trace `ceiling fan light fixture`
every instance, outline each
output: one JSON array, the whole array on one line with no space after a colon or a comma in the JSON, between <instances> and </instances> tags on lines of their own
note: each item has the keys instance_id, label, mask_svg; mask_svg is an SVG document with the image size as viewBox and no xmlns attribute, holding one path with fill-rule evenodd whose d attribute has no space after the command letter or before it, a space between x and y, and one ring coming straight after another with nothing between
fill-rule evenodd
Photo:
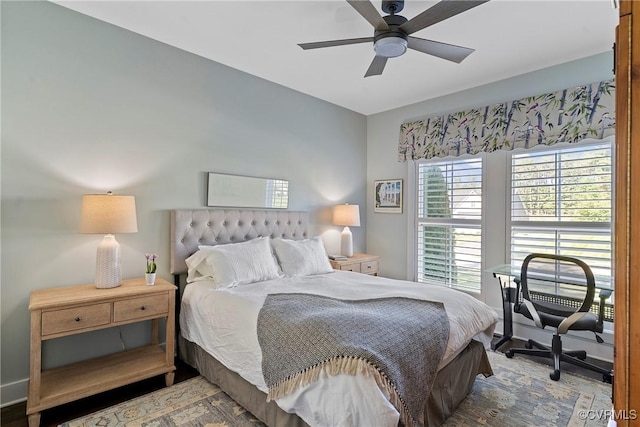
<instances>
[{"instance_id":1,"label":"ceiling fan light fixture","mask_svg":"<svg viewBox=\"0 0 640 427\"><path fill-rule=\"evenodd\" d=\"M387 58L391 58L400 56L406 52L407 48L407 39L397 36L391 36L379 39L374 42L374 51L376 52L376 56L379 56Z\"/></svg>"},{"instance_id":2,"label":"ceiling fan light fixture","mask_svg":"<svg viewBox=\"0 0 640 427\"><path fill-rule=\"evenodd\" d=\"M382 10L390 15L381 16L371 0L346 0L351 7L373 26L374 30L373 37L365 37L298 44L303 49L311 49L373 42L375 56L363 77L368 77L382 74L388 59L401 56L410 48L416 51L453 62L459 63L475 50L473 49L416 37L411 35L421 30L446 20L491 0L441 0L409 20L405 17L397 14L404 9L404 0L382 0Z\"/></svg>"}]
</instances>

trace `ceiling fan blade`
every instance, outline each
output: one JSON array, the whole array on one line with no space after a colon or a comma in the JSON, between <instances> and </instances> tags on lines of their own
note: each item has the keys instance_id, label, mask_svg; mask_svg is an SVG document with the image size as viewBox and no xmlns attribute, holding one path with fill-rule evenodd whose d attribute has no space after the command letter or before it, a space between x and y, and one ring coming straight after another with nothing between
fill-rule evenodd
<instances>
[{"instance_id":1,"label":"ceiling fan blade","mask_svg":"<svg viewBox=\"0 0 640 427\"><path fill-rule=\"evenodd\" d=\"M487 2L488 0L443 0L401 25L400 28L408 34L416 32L475 7Z\"/></svg>"},{"instance_id":2,"label":"ceiling fan blade","mask_svg":"<svg viewBox=\"0 0 640 427\"><path fill-rule=\"evenodd\" d=\"M373 37L367 37L363 38L357 38L347 39L328 41L318 42L304 43L298 44L303 50L312 49L330 47L346 45L362 43L373 42Z\"/></svg>"},{"instance_id":3,"label":"ceiling fan blade","mask_svg":"<svg viewBox=\"0 0 640 427\"><path fill-rule=\"evenodd\" d=\"M408 36L408 47L412 49L450 61L458 63L462 62L466 57L475 51L474 49L449 44L430 40L423 39L411 36Z\"/></svg>"},{"instance_id":4,"label":"ceiling fan blade","mask_svg":"<svg viewBox=\"0 0 640 427\"><path fill-rule=\"evenodd\" d=\"M388 24L384 20L373 4L368 0L346 0L352 7L372 25L377 30L385 30L389 29Z\"/></svg>"},{"instance_id":5,"label":"ceiling fan blade","mask_svg":"<svg viewBox=\"0 0 640 427\"><path fill-rule=\"evenodd\" d=\"M381 75L383 71L386 64L388 58L380 56L375 56L364 77L367 77L375 75Z\"/></svg>"}]
</instances>

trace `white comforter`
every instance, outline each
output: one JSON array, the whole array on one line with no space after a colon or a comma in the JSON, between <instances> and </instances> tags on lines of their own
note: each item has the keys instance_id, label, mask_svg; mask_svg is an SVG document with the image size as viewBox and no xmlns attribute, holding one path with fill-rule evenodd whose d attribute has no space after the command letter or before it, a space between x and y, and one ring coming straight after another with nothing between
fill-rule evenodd
<instances>
[{"instance_id":1,"label":"white comforter","mask_svg":"<svg viewBox=\"0 0 640 427\"><path fill-rule=\"evenodd\" d=\"M294 278L289 277L228 288L216 289L211 281L194 282L188 285L183 294L180 316L181 333L187 340L196 343L228 368L236 372L263 392L268 392L261 370L262 356L257 337L257 317L267 294L301 292L353 300L379 297L400 296L442 302L449 318L450 336L441 367L447 364L473 339L483 342L487 348L490 343L497 318L495 311L471 296L448 288L390 279L343 271L326 274ZM340 375L322 379L292 394L277 400L278 405L287 412L295 413L311 426L397 426L400 415L370 377Z\"/></svg>"}]
</instances>

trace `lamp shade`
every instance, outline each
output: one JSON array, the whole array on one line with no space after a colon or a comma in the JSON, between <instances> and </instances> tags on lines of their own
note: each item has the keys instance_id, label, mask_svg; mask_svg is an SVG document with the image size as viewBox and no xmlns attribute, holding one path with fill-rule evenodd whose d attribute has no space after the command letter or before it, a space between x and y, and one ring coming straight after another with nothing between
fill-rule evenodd
<instances>
[{"instance_id":1,"label":"lamp shade","mask_svg":"<svg viewBox=\"0 0 640 427\"><path fill-rule=\"evenodd\" d=\"M350 226L360 226L360 222L359 205L354 205L345 204L343 205L335 205L333 213L333 225Z\"/></svg>"},{"instance_id":2,"label":"lamp shade","mask_svg":"<svg viewBox=\"0 0 640 427\"><path fill-rule=\"evenodd\" d=\"M80 233L105 234L132 233L138 232L135 202L134 196L114 195L110 192L106 194L97 194L83 195L81 211L80 229Z\"/></svg>"}]
</instances>

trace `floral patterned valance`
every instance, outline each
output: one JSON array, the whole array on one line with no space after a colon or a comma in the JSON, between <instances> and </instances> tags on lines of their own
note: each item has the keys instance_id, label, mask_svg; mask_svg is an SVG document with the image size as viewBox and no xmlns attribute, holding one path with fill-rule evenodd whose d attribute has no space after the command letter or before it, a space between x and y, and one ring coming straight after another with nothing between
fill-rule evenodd
<instances>
[{"instance_id":1,"label":"floral patterned valance","mask_svg":"<svg viewBox=\"0 0 640 427\"><path fill-rule=\"evenodd\" d=\"M400 162L437 157L454 156L499 150L511 150L515 148L531 148L538 145L552 145L559 142L573 143L588 138L602 139L614 134L615 126L615 85L613 79L542 95L523 98L518 100L424 119L401 124L398 152Z\"/></svg>"}]
</instances>

